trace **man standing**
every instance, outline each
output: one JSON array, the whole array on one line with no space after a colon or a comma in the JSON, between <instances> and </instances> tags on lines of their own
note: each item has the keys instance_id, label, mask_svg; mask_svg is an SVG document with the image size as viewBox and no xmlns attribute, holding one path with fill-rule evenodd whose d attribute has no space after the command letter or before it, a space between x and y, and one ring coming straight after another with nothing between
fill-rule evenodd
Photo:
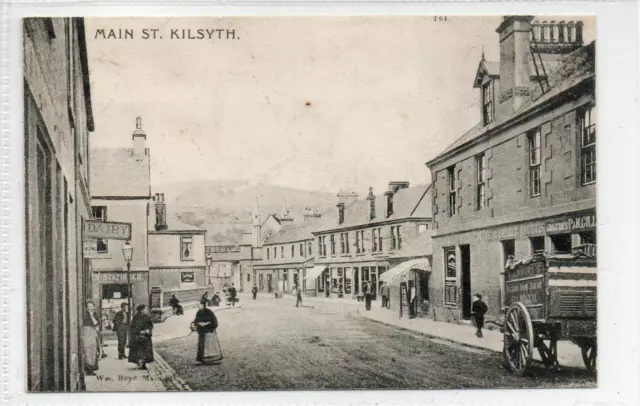
<instances>
[{"instance_id":1,"label":"man standing","mask_svg":"<svg viewBox=\"0 0 640 406\"><path fill-rule=\"evenodd\" d=\"M256 300L258 290L256 285L254 285L252 289L253 300Z\"/></svg>"},{"instance_id":2,"label":"man standing","mask_svg":"<svg viewBox=\"0 0 640 406\"><path fill-rule=\"evenodd\" d=\"M382 298L382 307L385 308L389 308L390 306L389 302L390 294L390 288L387 282L385 281L380 289L380 293Z\"/></svg>"},{"instance_id":3,"label":"man standing","mask_svg":"<svg viewBox=\"0 0 640 406\"><path fill-rule=\"evenodd\" d=\"M412 319L416 317L416 298L417 292L414 283L410 279L409 284L408 300L409 310L409 318Z\"/></svg>"},{"instance_id":4,"label":"man standing","mask_svg":"<svg viewBox=\"0 0 640 406\"><path fill-rule=\"evenodd\" d=\"M117 335L118 345L118 359L125 359L125 347L127 343L127 338L129 330L130 318L129 309L127 303L121 303L121 310L116 313L113 320L113 328Z\"/></svg>"},{"instance_id":5,"label":"man standing","mask_svg":"<svg viewBox=\"0 0 640 406\"><path fill-rule=\"evenodd\" d=\"M475 294L473 298L472 311L472 315L475 325L477 329L476 333L476 337L483 338L482 329L484 325L484 316L488 309L487 305L483 302L481 294Z\"/></svg>"},{"instance_id":6,"label":"man standing","mask_svg":"<svg viewBox=\"0 0 640 406\"><path fill-rule=\"evenodd\" d=\"M233 282L231 286L229 289L229 293L231 301L232 306L235 306L236 296L237 292Z\"/></svg>"},{"instance_id":7,"label":"man standing","mask_svg":"<svg viewBox=\"0 0 640 406\"><path fill-rule=\"evenodd\" d=\"M370 281L367 281L364 287L363 292L365 296L365 301L366 305L365 307L366 311L370 311L371 307L372 293L372 286Z\"/></svg>"},{"instance_id":8,"label":"man standing","mask_svg":"<svg viewBox=\"0 0 640 406\"><path fill-rule=\"evenodd\" d=\"M296 307L300 307L298 306L302 304L302 292L298 284L294 289L294 291L296 295Z\"/></svg>"}]
</instances>

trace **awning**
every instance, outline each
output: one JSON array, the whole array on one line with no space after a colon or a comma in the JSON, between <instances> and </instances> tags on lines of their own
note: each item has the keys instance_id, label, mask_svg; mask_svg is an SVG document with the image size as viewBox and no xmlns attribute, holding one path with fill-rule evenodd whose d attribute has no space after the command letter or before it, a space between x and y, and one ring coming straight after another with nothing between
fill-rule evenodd
<instances>
[{"instance_id":1,"label":"awning","mask_svg":"<svg viewBox=\"0 0 640 406\"><path fill-rule=\"evenodd\" d=\"M305 279L308 282L314 282L317 277L321 275L323 271L327 269L327 265L321 265L319 266L315 266L307 272Z\"/></svg>"},{"instance_id":2,"label":"awning","mask_svg":"<svg viewBox=\"0 0 640 406\"><path fill-rule=\"evenodd\" d=\"M388 283L406 273L411 270L419 270L425 272L432 272L428 260L425 258L419 258L417 259L410 260L402 263L381 274L379 278L381 282L382 281L386 281Z\"/></svg>"}]
</instances>

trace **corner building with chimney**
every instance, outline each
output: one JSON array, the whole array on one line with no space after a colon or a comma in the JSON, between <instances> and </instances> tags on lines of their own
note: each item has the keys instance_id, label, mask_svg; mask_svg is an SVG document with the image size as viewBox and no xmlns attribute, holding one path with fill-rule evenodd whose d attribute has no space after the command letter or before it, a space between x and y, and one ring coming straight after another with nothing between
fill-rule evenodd
<instances>
[{"instance_id":1,"label":"corner building with chimney","mask_svg":"<svg viewBox=\"0 0 640 406\"><path fill-rule=\"evenodd\" d=\"M596 240L596 170L595 43L583 46L581 21L539 21L529 16L512 16L504 18L497 31L500 43L500 62L480 60L474 82L479 94L481 110L481 121L428 163L433 178L433 211L436 231L433 240L433 266L431 278L431 302L437 320L455 321L469 319L473 294L480 293L488 306L489 318L500 318L504 298L502 274L508 257L523 258L536 252L561 253L581 249L594 255Z\"/></svg>"},{"instance_id":2,"label":"corner building with chimney","mask_svg":"<svg viewBox=\"0 0 640 406\"><path fill-rule=\"evenodd\" d=\"M431 200L430 186L424 185L410 187L409 182L390 182L388 191L382 196L375 196L371 187L366 199L359 199L356 193L339 193L336 214L323 219L313 233L316 249L313 268L307 270L305 277L305 287L308 295L332 297L361 297L364 283L371 282L374 289L374 300L376 300L382 283L380 276L395 266L400 258L395 256L409 242L432 228ZM419 256L430 257L430 245L420 248Z\"/></svg>"},{"instance_id":3,"label":"corner building with chimney","mask_svg":"<svg viewBox=\"0 0 640 406\"><path fill-rule=\"evenodd\" d=\"M147 234L149 213L151 201L150 172L150 152L146 145L146 134L142 128L142 118L138 117L136 121L136 128L132 135L132 146L128 148L104 148L91 150L91 207L94 220L131 223L131 237L130 244L133 248L130 270L131 287L128 286L127 265L122 251L125 241L117 240L97 240L97 253L92 259L93 268L92 277L92 295L95 303L105 321L103 328L107 327L124 301L130 296L132 307L142 304L148 305L149 279L149 259Z\"/></svg>"}]
</instances>

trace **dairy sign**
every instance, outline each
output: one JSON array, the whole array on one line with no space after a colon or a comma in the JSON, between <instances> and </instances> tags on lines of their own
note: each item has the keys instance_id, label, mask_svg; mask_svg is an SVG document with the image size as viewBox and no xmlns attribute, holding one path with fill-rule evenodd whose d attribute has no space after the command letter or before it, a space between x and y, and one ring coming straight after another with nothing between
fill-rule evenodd
<instances>
[{"instance_id":1,"label":"dairy sign","mask_svg":"<svg viewBox=\"0 0 640 406\"><path fill-rule=\"evenodd\" d=\"M131 240L131 223L110 222L106 222L93 220L85 221L84 228L84 238L89 239L101 239L124 240Z\"/></svg>"}]
</instances>

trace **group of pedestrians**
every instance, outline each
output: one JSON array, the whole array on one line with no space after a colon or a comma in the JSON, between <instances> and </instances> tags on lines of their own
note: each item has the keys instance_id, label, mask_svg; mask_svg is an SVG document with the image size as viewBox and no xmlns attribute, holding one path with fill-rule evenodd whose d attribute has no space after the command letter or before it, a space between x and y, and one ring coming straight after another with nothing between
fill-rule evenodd
<instances>
[{"instance_id":1,"label":"group of pedestrians","mask_svg":"<svg viewBox=\"0 0 640 406\"><path fill-rule=\"evenodd\" d=\"M153 355L152 336L153 324L147 313L145 305L136 306L136 313L131 319L128 303L121 303L121 310L117 312L113 320L113 329L116 333L118 341L118 358L122 360L127 358L129 362L137 364L140 369L146 369L146 364L153 361ZM96 375L95 371L99 370L99 360L107 357L103 350L102 335L100 329L100 319L94 311L96 305L91 301L87 301L83 319L83 351L85 370L85 375ZM125 350L128 346L129 354L125 356Z\"/></svg>"}]
</instances>

